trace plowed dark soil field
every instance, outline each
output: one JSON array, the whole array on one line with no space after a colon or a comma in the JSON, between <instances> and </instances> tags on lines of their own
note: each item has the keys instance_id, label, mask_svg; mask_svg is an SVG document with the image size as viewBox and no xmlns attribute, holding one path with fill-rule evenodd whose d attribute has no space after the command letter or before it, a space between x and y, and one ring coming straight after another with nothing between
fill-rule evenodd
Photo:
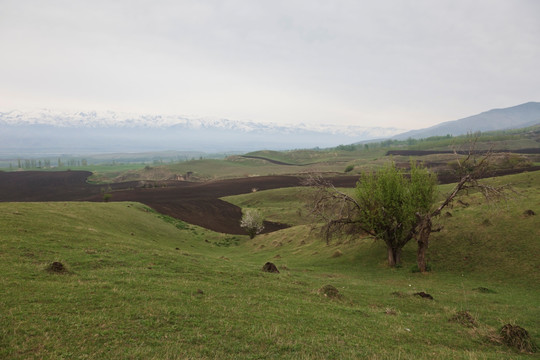
<instances>
[{"instance_id":1,"label":"plowed dark soil field","mask_svg":"<svg viewBox=\"0 0 540 360\"><path fill-rule=\"evenodd\" d=\"M246 234L240 226L241 208L219 199L225 196L249 193L254 189L263 190L301 186L301 178L293 176L266 176L242 178L201 183L181 181L141 182L135 181L100 185L88 184L87 179L92 173L84 171L62 171L56 172L23 171L19 172L0 172L0 202L82 201L90 201L99 202L104 201L104 194L111 194L110 201L134 201L143 203L163 214L219 232L231 234ZM337 187L354 187L359 176L339 176L329 180ZM493 175L504 175L526 171L540 170L539 166L529 168L505 170ZM284 224L265 222L265 232L272 232L288 226ZM439 175L439 183L449 183L458 180L453 176Z\"/></svg>"},{"instance_id":2,"label":"plowed dark soil field","mask_svg":"<svg viewBox=\"0 0 540 360\"><path fill-rule=\"evenodd\" d=\"M135 201L143 203L161 213L219 232L233 234L246 234L239 225L241 217L241 208L218 199L225 196L249 193L255 188L261 190L300 186L301 179L293 176L274 176L245 178L199 183L180 181L154 182L129 182L106 185L95 185L85 182L92 173L80 171L50 172L30 171L22 172L0 172L0 201L26 202L57 201L103 201L105 193L111 194L110 201ZM339 177L335 181L336 186L354 186L359 177ZM265 233L288 227L286 224L265 222Z\"/></svg>"}]
</instances>

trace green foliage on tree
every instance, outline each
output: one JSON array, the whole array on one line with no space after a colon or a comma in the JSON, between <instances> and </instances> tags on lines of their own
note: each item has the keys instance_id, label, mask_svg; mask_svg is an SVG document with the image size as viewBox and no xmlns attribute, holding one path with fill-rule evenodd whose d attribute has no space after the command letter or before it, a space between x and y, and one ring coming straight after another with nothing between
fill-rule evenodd
<instances>
[{"instance_id":1,"label":"green foliage on tree","mask_svg":"<svg viewBox=\"0 0 540 360\"><path fill-rule=\"evenodd\" d=\"M386 244L388 253L388 262L392 267L400 263L402 248L414 237L419 218L424 216L430 212L435 200L436 176L423 167L411 161L411 168L409 176L392 163L376 173L367 173L363 175L357 185L355 194L357 209L356 221L369 233Z\"/></svg>"},{"instance_id":2,"label":"green foliage on tree","mask_svg":"<svg viewBox=\"0 0 540 360\"><path fill-rule=\"evenodd\" d=\"M458 180L453 189L445 195L442 202L436 204L436 176L423 167L411 161L409 174L401 170L392 163L381 170L363 175L357 185L354 197L340 191L320 177L308 179L305 184L317 187L312 205L312 211L324 221L323 232L327 243L334 234L344 233L353 234L366 233L385 242L388 252L388 262L391 267L400 263L402 249L410 240L415 239L418 245L417 256L417 264L419 271L424 272L428 269L426 255L431 233L441 231L441 227L434 227L432 221L463 192L474 189L478 191L488 200L504 198L509 185L495 186L479 183L480 179L490 176L490 170L496 160L492 151L479 153L475 149L476 139L473 139L465 156L460 156L456 150L455 174Z\"/></svg>"}]
</instances>

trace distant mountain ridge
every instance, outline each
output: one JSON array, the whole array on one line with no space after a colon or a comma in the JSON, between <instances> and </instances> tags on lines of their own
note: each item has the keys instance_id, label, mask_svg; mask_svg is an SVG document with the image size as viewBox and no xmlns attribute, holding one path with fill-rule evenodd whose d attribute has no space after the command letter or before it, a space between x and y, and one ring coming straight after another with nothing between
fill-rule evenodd
<instances>
[{"instance_id":1,"label":"distant mountain ridge","mask_svg":"<svg viewBox=\"0 0 540 360\"><path fill-rule=\"evenodd\" d=\"M403 140L410 138L419 139L434 136L444 136L448 134L455 136L466 134L471 132L503 130L517 128L528 127L540 123L540 102L530 102L508 108L494 109L461 119L452 121L444 122L434 126L422 129L409 131L392 136L392 139Z\"/></svg>"},{"instance_id":2,"label":"distant mountain ridge","mask_svg":"<svg viewBox=\"0 0 540 360\"><path fill-rule=\"evenodd\" d=\"M375 127L357 126L352 125L342 126L330 124L316 125L299 124L287 126L270 123L262 123L250 121L236 121L227 119L195 118L173 115L141 115L122 113L116 113L111 111L99 112L94 111L86 112L56 112L46 109L35 111L25 112L16 110L7 112L0 112L0 124L11 125L51 125L59 127L87 127L91 128L108 127L141 127L150 128L183 127L193 129L207 129L216 128L239 131L251 132L255 131L274 132L308 131L317 132L323 132L329 134L341 134L349 136L364 136L368 134L372 136L380 136L380 134L390 134L398 132L403 129Z\"/></svg>"},{"instance_id":3,"label":"distant mountain ridge","mask_svg":"<svg viewBox=\"0 0 540 360\"><path fill-rule=\"evenodd\" d=\"M83 153L130 152L174 150L216 152L241 151L245 152L264 149L281 150L321 147L331 147L360 140L391 136L402 131L401 129L357 126L311 125L302 124L289 126L252 122L244 122L225 119L195 119L171 115L136 115L111 112L82 112L66 113L44 110L26 112L16 111L0 112L0 153L30 152L43 151L50 153Z\"/></svg>"},{"instance_id":4,"label":"distant mountain ridge","mask_svg":"<svg viewBox=\"0 0 540 360\"><path fill-rule=\"evenodd\" d=\"M458 120L445 122L428 128L403 132L399 129L378 127L299 124L289 126L274 124L236 121L227 119L190 118L172 115L136 115L111 112L57 112L49 110L0 112L0 155L41 153L54 154L98 154L120 152L149 152L173 150L217 153L234 152L246 152L265 149L270 150L284 150L333 147L344 144L390 139L424 138L432 136L459 135L471 132L500 130L525 127L540 123L540 102L529 102L524 104L502 109L495 109Z\"/></svg>"}]
</instances>

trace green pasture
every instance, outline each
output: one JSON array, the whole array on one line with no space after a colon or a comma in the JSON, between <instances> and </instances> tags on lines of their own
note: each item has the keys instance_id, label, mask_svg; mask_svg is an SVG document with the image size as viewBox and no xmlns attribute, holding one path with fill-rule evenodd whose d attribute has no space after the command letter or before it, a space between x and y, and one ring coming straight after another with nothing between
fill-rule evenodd
<instances>
[{"instance_id":1,"label":"green pasture","mask_svg":"<svg viewBox=\"0 0 540 360\"><path fill-rule=\"evenodd\" d=\"M540 284L538 255L540 250L540 172L533 172L492 180L513 184L515 192L506 202L487 204L473 192L439 220L444 230L433 235L428 255L432 271L425 275L413 272L416 248L412 242L405 249L403 266L392 270L385 265L386 252L383 245L363 236L339 237L327 245L318 235L318 226L308 219L305 206L308 189L278 189L226 199L241 206L258 208L271 220L292 223L293 227L249 240L247 236L219 234L163 216L138 203L0 203L0 359L422 359L531 359L538 355L518 351L503 344L497 331L506 323L518 324L528 330L534 341L540 344ZM334 285L341 295L335 299L319 292L324 285ZM260 270L267 260L276 263L280 274L265 273ZM66 271L56 272L47 269L53 261L64 264ZM474 322L460 321L455 315L466 310ZM433 295L433 301L413 295L422 291ZM537 215L524 215L527 209L536 211Z\"/></svg>"}]
</instances>

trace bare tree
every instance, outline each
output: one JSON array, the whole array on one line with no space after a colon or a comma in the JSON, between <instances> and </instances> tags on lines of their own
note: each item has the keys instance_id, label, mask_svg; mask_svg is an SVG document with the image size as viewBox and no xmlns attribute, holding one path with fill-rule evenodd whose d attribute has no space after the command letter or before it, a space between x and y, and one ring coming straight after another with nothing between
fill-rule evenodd
<instances>
[{"instance_id":1,"label":"bare tree","mask_svg":"<svg viewBox=\"0 0 540 360\"><path fill-rule=\"evenodd\" d=\"M417 254L417 264L420 271L424 273L427 269L426 253L429 245L429 239L432 232L440 231L441 227L433 227L432 219L440 215L445 208L451 205L458 196L471 190L476 190L480 192L487 201L498 200L505 197L506 191L511 187L507 184L500 186L491 186L485 183L478 181L490 175L492 160L494 153L492 149L484 152L479 152L475 151L476 139L471 142L467 155L461 157L454 148L454 152L457 160L457 173L459 180L450 193L446 194L442 203L429 213L423 215L417 213L417 224L414 230L416 240L418 245Z\"/></svg>"}]
</instances>

